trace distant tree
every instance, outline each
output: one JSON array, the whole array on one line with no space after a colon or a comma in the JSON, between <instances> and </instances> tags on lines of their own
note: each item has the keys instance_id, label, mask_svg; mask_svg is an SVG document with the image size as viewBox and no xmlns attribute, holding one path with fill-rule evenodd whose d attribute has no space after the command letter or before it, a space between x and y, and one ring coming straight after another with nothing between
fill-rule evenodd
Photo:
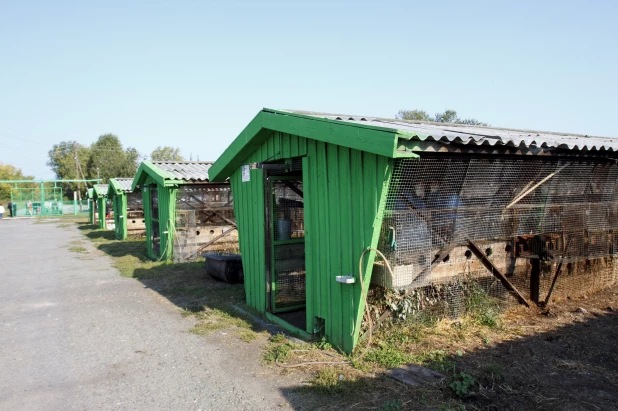
<instances>
[{"instance_id":1,"label":"distant tree","mask_svg":"<svg viewBox=\"0 0 618 411\"><path fill-rule=\"evenodd\" d=\"M151 161L184 161L183 157L180 153L180 149L169 146L163 146L165 147L158 146L151 154Z\"/></svg>"},{"instance_id":2,"label":"distant tree","mask_svg":"<svg viewBox=\"0 0 618 411\"><path fill-rule=\"evenodd\" d=\"M139 154L135 148L129 148L125 151L118 137L112 134L106 134L101 136L90 147L91 154L87 166L89 178L101 178L105 184L110 178L121 177L132 177L135 173L137 169L139 160Z\"/></svg>"},{"instance_id":3,"label":"distant tree","mask_svg":"<svg viewBox=\"0 0 618 411\"><path fill-rule=\"evenodd\" d=\"M421 110L400 110L396 116L397 119L411 120L416 121L432 121L432 118L425 111Z\"/></svg>"},{"instance_id":4,"label":"distant tree","mask_svg":"<svg viewBox=\"0 0 618 411\"><path fill-rule=\"evenodd\" d=\"M426 121L447 123L460 124L484 126L488 126L488 124L472 118L464 119L457 117L457 112L454 110L446 110L442 113L436 113L433 117L428 115L424 110L401 110L397 113L396 118L399 119L414 121Z\"/></svg>"},{"instance_id":5,"label":"distant tree","mask_svg":"<svg viewBox=\"0 0 618 411\"><path fill-rule=\"evenodd\" d=\"M82 179L82 174L85 177L91 153L89 148L80 144L75 141L64 141L53 145L52 149L48 151L48 159L47 164L55 174L57 179ZM67 183L62 185L63 190L65 195L72 197L72 192L77 189L77 183ZM77 157L79 167L76 167L75 157ZM82 191L86 187L80 184Z\"/></svg>"},{"instance_id":6,"label":"distant tree","mask_svg":"<svg viewBox=\"0 0 618 411\"><path fill-rule=\"evenodd\" d=\"M0 180L30 180L35 178L32 176L24 175L21 169L9 164L0 163ZM12 184L2 183L0 185L0 202L9 201L11 197L11 192Z\"/></svg>"},{"instance_id":7,"label":"distant tree","mask_svg":"<svg viewBox=\"0 0 618 411\"><path fill-rule=\"evenodd\" d=\"M442 113L436 113L434 117L433 121L437 122L450 123L456 123L458 119L457 116L457 112L454 110L446 110Z\"/></svg>"}]
</instances>

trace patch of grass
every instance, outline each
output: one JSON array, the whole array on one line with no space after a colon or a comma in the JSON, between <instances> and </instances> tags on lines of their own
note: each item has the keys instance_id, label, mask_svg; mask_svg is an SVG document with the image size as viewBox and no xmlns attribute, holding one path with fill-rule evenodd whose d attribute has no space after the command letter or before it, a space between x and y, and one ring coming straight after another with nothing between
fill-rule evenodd
<instances>
[{"instance_id":1,"label":"patch of grass","mask_svg":"<svg viewBox=\"0 0 618 411\"><path fill-rule=\"evenodd\" d=\"M365 361L374 362L385 368L393 368L409 362L413 362L414 357L406 353L391 346L385 346L372 349L365 357Z\"/></svg>"},{"instance_id":2,"label":"patch of grass","mask_svg":"<svg viewBox=\"0 0 618 411\"><path fill-rule=\"evenodd\" d=\"M88 251L85 247L77 246L73 246L68 248L69 251L77 253L87 253Z\"/></svg>"},{"instance_id":3,"label":"patch of grass","mask_svg":"<svg viewBox=\"0 0 618 411\"><path fill-rule=\"evenodd\" d=\"M345 381L344 375L339 373L334 367L320 369L310 382L310 383L317 391L325 393L338 393L343 390L343 386L342 382Z\"/></svg>"},{"instance_id":4,"label":"patch of grass","mask_svg":"<svg viewBox=\"0 0 618 411\"><path fill-rule=\"evenodd\" d=\"M490 380L494 382L500 382L504 380L505 379L504 372L504 366L498 363L493 362L489 363L485 366L485 371L487 374Z\"/></svg>"},{"instance_id":5,"label":"patch of grass","mask_svg":"<svg viewBox=\"0 0 618 411\"><path fill-rule=\"evenodd\" d=\"M272 343L267 346L262 355L262 360L264 364L270 364L283 361L288 358L291 350L295 348L294 344L286 341L285 343Z\"/></svg>"},{"instance_id":6,"label":"patch of grass","mask_svg":"<svg viewBox=\"0 0 618 411\"><path fill-rule=\"evenodd\" d=\"M249 329L244 329L240 331L239 335L239 339L244 342L248 343L256 339L258 335L257 333Z\"/></svg>"},{"instance_id":7,"label":"patch of grass","mask_svg":"<svg viewBox=\"0 0 618 411\"><path fill-rule=\"evenodd\" d=\"M192 329L189 331L195 334L202 335L209 334L213 332L221 329L226 328L226 324L219 322L215 320L208 320L210 321L205 321L198 324Z\"/></svg>"},{"instance_id":8,"label":"patch of grass","mask_svg":"<svg viewBox=\"0 0 618 411\"><path fill-rule=\"evenodd\" d=\"M466 297L465 302L467 315L465 319L477 325L492 328L500 328L500 320L501 308L499 302L488 294L482 286L471 279L466 289Z\"/></svg>"},{"instance_id":9,"label":"patch of grass","mask_svg":"<svg viewBox=\"0 0 618 411\"><path fill-rule=\"evenodd\" d=\"M403 402L400 400L388 400L390 401L386 401L380 406L379 410L382 411L398 411L403 409Z\"/></svg>"}]
</instances>

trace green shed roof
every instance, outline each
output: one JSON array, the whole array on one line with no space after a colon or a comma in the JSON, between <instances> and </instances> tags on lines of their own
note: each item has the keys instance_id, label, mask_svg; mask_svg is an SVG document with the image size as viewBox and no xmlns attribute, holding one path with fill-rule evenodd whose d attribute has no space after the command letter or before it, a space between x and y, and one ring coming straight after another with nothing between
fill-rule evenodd
<instances>
[{"instance_id":1,"label":"green shed roof","mask_svg":"<svg viewBox=\"0 0 618 411\"><path fill-rule=\"evenodd\" d=\"M108 195L119 194L124 193L128 193L132 192L133 178L111 178L109 184Z\"/></svg>"},{"instance_id":2,"label":"green shed roof","mask_svg":"<svg viewBox=\"0 0 618 411\"><path fill-rule=\"evenodd\" d=\"M94 184L94 189L93 198L96 199L100 197L107 197L108 192L109 188L108 184L96 184L95 186Z\"/></svg>"}]
</instances>

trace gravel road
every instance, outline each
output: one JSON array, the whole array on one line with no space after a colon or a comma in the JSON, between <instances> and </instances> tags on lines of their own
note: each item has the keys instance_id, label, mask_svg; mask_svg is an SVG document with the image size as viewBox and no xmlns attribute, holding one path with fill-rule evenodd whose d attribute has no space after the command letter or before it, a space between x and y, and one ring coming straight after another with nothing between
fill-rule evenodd
<instances>
[{"instance_id":1,"label":"gravel road","mask_svg":"<svg viewBox=\"0 0 618 411\"><path fill-rule=\"evenodd\" d=\"M93 246L75 228L59 227L57 223L37 224L32 220L4 220L0 225L0 410L131 409L200 410L285 409L291 408L280 382L265 374L259 363L259 350L243 348L243 343L201 337L188 332L194 323L190 317L184 318L172 305L137 281L120 277L107 256L69 252L70 241L84 240L83 247L93 251Z\"/></svg>"}]
</instances>

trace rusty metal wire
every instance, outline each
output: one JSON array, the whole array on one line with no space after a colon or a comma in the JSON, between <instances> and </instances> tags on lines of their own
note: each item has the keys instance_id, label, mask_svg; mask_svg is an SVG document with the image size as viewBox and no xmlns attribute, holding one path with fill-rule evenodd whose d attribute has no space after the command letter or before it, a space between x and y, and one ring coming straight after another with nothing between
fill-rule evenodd
<instances>
[{"instance_id":1,"label":"rusty metal wire","mask_svg":"<svg viewBox=\"0 0 618 411\"><path fill-rule=\"evenodd\" d=\"M458 285L475 278L493 297L508 296L504 288L472 254L466 245L469 240L480 246L489 258L513 284L525 291L530 287L531 260L539 260L541 265L540 293L546 292L554 276L558 263L562 261L565 265L554 295L581 294L614 282L618 279L612 258L617 245L616 231L618 203L618 166L615 162L601 159L566 159L495 156L424 156L420 159L397 159L388 195L379 248L390 261L395 275L391 278L380 264L376 264L372 282L388 288L415 290L440 287L437 299L449 292L457 294Z\"/></svg>"},{"instance_id":2,"label":"rusty metal wire","mask_svg":"<svg viewBox=\"0 0 618 411\"><path fill-rule=\"evenodd\" d=\"M178 188L176 199L176 217L175 224L174 261L185 261L198 257L200 253L207 251L225 251L238 252L238 237L235 228L235 220L233 212L233 200L229 184L196 184L194 185L184 185Z\"/></svg>"}]
</instances>

